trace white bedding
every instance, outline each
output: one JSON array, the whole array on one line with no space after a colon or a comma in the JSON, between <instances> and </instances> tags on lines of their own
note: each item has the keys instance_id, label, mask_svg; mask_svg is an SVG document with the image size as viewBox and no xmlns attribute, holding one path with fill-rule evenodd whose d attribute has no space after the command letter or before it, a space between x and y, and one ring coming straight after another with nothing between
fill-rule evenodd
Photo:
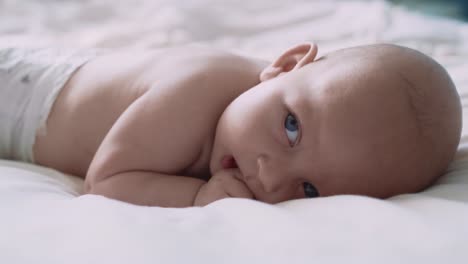
<instances>
[{"instance_id":1,"label":"white bedding","mask_svg":"<svg viewBox=\"0 0 468 264\"><path fill-rule=\"evenodd\" d=\"M136 206L92 195L80 196L82 180L44 168L8 161L0 161L0 263L317 263L468 263L468 128L465 124L462 139L456 158L445 175L433 186L422 193L396 196L385 201L358 196L339 196L286 202L275 206L244 199L225 199L203 208L169 209ZM306 40L317 41L322 52L352 45L384 41L410 46L432 55L448 69L458 88L463 101L465 121L468 111L468 25L460 22L435 19L390 6L382 1L292 1L252 0L243 2L207 0L191 1L119 1L105 0L34 1L0 0L0 45L100 47L107 48L136 47L163 47L189 43L196 43L224 48L244 54L269 59L291 44Z\"/></svg>"}]
</instances>

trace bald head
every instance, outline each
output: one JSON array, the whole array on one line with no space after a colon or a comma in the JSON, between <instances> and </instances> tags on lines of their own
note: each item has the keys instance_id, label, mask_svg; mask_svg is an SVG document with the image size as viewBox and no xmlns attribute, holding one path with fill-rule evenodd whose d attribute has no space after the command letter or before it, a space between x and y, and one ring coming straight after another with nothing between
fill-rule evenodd
<instances>
[{"instance_id":1,"label":"bald head","mask_svg":"<svg viewBox=\"0 0 468 264\"><path fill-rule=\"evenodd\" d=\"M347 111L351 112L354 106L366 109L366 113L354 126L367 127L372 133L367 135L364 142L369 145L365 152L371 164L363 164L368 170L357 168L367 185L356 191L383 198L402 193L418 192L427 187L443 174L453 158L459 142L461 130L461 107L459 97L452 81L446 70L431 58L415 50L399 46L386 44L379 44L339 50L326 55L318 60L316 66L325 68L323 76L327 76L327 71L332 72L331 78L337 78L336 68L342 68L340 74L343 81L339 84L325 86L324 94L332 94L335 99L337 94L342 94L340 103L349 100ZM353 128L349 131L357 131L358 128ZM359 167L356 161L353 166Z\"/></svg>"}]
</instances>

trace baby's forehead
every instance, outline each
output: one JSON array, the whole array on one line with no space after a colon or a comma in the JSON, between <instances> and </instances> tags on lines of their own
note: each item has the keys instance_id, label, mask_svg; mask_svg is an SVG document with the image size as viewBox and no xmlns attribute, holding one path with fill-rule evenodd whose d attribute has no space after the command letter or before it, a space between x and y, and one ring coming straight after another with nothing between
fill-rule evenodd
<instances>
[{"instance_id":1,"label":"baby's forehead","mask_svg":"<svg viewBox=\"0 0 468 264\"><path fill-rule=\"evenodd\" d=\"M402 104L408 101L408 91L423 85L428 85L422 74L429 63L425 56L415 51L391 45L375 45L341 50L327 54L300 69L297 73L292 72L287 79L286 90L300 98L309 99L304 102L311 104L316 104L324 101L316 98L333 100L342 104L347 101L360 102L368 100L392 100L396 104Z\"/></svg>"},{"instance_id":2,"label":"baby's forehead","mask_svg":"<svg viewBox=\"0 0 468 264\"><path fill-rule=\"evenodd\" d=\"M351 62L346 60L340 61L335 59L331 60L323 57L322 61L318 61L306 66L301 73L294 76L296 81L302 84L294 87L298 92L305 96L311 93L327 93L331 92L335 95L352 92L374 86L389 86L402 79L400 74L394 70L383 69L384 67L378 66L373 63L362 60L355 60Z\"/></svg>"},{"instance_id":3,"label":"baby's forehead","mask_svg":"<svg viewBox=\"0 0 468 264\"><path fill-rule=\"evenodd\" d=\"M379 115L376 111L383 112L392 112L394 107L401 109L409 109L408 90L412 88L410 83L397 73L385 72L368 69L337 66L337 68L332 70L328 70L321 75L315 70L305 71L303 76L296 76L304 81L300 86L290 88L294 91L296 102L304 108L313 109L307 113L313 116L318 111L325 113L329 118L341 117L345 116L351 119L367 118L369 120L375 120L374 116ZM307 74L313 76L308 78Z\"/></svg>"}]
</instances>

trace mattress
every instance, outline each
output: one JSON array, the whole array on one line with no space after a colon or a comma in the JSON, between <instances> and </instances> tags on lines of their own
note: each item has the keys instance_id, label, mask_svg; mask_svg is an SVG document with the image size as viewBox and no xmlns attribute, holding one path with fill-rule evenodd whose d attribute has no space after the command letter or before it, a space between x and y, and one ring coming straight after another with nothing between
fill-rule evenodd
<instances>
[{"instance_id":1,"label":"mattress","mask_svg":"<svg viewBox=\"0 0 468 264\"><path fill-rule=\"evenodd\" d=\"M432 56L448 69L462 98L464 119L463 134L456 156L444 176L428 189L420 193L400 195L384 200L354 195L342 195L322 198L297 200L271 205L251 200L232 198L220 200L207 206L181 209L137 206L93 195L82 195L82 180L47 168L12 161L0 160L0 263L468 263L468 126L468 24L453 20L428 16L381 1L318 1L282 0L218 1L214 0L182 1L145 0L125 1L100 0L38 1L31 0L15 1L0 1L0 46L62 46L80 48L160 48L187 44L202 45L225 49L244 55L270 59L291 45L303 41L316 41L320 47L319 56L331 50L362 44L386 42L409 46Z\"/></svg>"}]
</instances>

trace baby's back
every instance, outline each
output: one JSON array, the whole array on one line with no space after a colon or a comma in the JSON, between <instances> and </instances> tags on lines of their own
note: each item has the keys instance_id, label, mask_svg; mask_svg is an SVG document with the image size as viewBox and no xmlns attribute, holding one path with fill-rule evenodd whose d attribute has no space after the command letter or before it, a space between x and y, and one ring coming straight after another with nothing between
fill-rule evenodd
<instances>
[{"instance_id":1,"label":"baby's back","mask_svg":"<svg viewBox=\"0 0 468 264\"><path fill-rule=\"evenodd\" d=\"M190 100L190 94L201 85L212 87L199 92L210 94L206 98L207 115L201 125L207 127L197 133L205 133L207 138L214 136L217 119L227 105L242 92L256 84L260 68L239 57L226 53L206 49L185 47L165 50L116 52L100 56L81 67L66 84L57 98L49 115L45 134L38 133L34 147L34 155L36 163L60 170L64 172L84 177L101 143L118 119L132 104L151 89L159 89L159 95L152 103L171 108L171 101L178 97L186 98L187 104L196 103ZM225 79L212 76L212 70L223 68L228 72L232 69L245 69L233 71L233 75L227 74L232 80L239 80L239 83L225 90ZM177 91L165 92L164 89L170 89L170 83L186 79L190 87L181 88ZM159 148L152 144L152 139L147 138L149 148ZM159 120L156 116L154 122L167 123L167 120ZM179 105L172 111L184 111ZM158 138L158 131L152 131L153 136ZM141 148L141 155L145 156L145 148ZM212 142L208 139L204 141L208 146ZM160 129L172 129L165 125ZM185 131L194 131L189 126ZM250 68L246 69L245 64L250 64ZM185 117L191 118L188 112ZM239 63L245 65L237 67Z\"/></svg>"}]
</instances>

